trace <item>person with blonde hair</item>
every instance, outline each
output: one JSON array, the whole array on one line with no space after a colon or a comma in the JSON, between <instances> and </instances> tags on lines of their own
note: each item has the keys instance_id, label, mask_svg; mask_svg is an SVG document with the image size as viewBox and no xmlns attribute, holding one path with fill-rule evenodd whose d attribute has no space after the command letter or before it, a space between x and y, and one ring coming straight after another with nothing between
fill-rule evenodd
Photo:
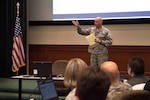
<instances>
[{"instance_id":1,"label":"person with blonde hair","mask_svg":"<svg viewBox=\"0 0 150 100\"><path fill-rule=\"evenodd\" d=\"M84 61L80 58L72 58L74 59L70 59L67 65L64 76L64 85L72 90L71 91L66 97L65 100L75 100L75 93L77 82L78 77L80 72L86 68L87 66L88 68L88 66L85 61Z\"/></svg>"}]
</instances>

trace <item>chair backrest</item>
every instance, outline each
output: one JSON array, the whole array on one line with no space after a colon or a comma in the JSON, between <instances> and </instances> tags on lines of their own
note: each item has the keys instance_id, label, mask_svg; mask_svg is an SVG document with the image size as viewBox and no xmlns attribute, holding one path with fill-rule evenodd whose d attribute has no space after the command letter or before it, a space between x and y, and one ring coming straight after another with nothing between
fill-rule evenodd
<instances>
[{"instance_id":1,"label":"chair backrest","mask_svg":"<svg viewBox=\"0 0 150 100\"><path fill-rule=\"evenodd\" d=\"M133 90L144 90L145 83L140 83L142 84L137 84L133 86L132 87Z\"/></svg>"},{"instance_id":2,"label":"chair backrest","mask_svg":"<svg viewBox=\"0 0 150 100\"><path fill-rule=\"evenodd\" d=\"M56 60L52 65L52 75L61 76L61 75L64 76L64 74L66 67L68 63L68 60Z\"/></svg>"},{"instance_id":3,"label":"chair backrest","mask_svg":"<svg viewBox=\"0 0 150 100\"><path fill-rule=\"evenodd\" d=\"M68 65L68 60L56 60L52 65L52 76L61 77L63 77L66 69L67 63ZM65 87L63 81L54 81L54 82L56 89L57 92L59 96L66 96L68 94L70 90L69 89Z\"/></svg>"}]
</instances>

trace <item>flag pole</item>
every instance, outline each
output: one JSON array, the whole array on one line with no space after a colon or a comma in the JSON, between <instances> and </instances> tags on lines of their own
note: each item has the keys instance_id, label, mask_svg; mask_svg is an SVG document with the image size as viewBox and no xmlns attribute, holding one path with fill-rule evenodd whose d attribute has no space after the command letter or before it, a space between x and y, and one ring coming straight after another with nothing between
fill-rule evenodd
<instances>
[{"instance_id":1,"label":"flag pole","mask_svg":"<svg viewBox=\"0 0 150 100\"><path fill-rule=\"evenodd\" d=\"M17 7L17 15L19 15L19 9L20 5L18 1L16 5Z\"/></svg>"},{"instance_id":2,"label":"flag pole","mask_svg":"<svg viewBox=\"0 0 150 100\"><path fill-rule=\"evenodd\" d=\"M17 7L17 16L19 16L19 9L20 5L18 1L16 5ZM18 70L16 74L19 75Z\"/></svg>"},{"instance_id":3,"label":"flag pole","mask_svg":"<svg viewBox=\"0 0 150 100\"><path fill-rule=\"evenodd\" d=\"M18 1L16 5L17 7L17 16L19 16L19 9L20 5ZM16 74L19 75L18 70Z\"/></svg>"}]
</instances>

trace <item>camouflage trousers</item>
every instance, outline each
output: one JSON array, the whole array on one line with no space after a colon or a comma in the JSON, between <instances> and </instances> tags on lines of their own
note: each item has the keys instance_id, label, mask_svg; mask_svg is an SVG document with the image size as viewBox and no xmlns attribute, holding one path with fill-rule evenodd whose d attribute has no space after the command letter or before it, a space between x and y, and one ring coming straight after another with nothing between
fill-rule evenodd
<instances>
[{"instance_id":1,"label":"camouflage trousers","mask_svg":"<svg viewBox=\"0 0 150 100\"><path fill-rule=\"evenodd\" d=\"M99 67L103 62L108 61L108 55L107 54L103 55L97 54L91 54L91 56L90 60L91 66L98 66Z\"/></svg>"}]
</instances>

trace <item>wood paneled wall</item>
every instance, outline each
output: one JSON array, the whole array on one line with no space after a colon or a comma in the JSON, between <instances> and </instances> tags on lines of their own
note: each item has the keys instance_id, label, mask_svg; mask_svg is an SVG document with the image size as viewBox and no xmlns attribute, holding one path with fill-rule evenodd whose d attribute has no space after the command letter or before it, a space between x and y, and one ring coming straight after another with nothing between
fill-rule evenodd
<instances>
[{"instance_id":1,"label":"wood paneled wall","mask_svg":"<svg viewBox=\"0 0 150 100\"><path fill-rule=\"evenodd\" d=\"M29 73L32 74L33 65L33 61L50 61L54 62L55 60L64 59L68 60L72 58L79 57L85 61L89 66L90 62L90 55L87 51L88 46L86 45L29 45ZM112 46L108 48L109 50L109 55L108 53L109 59L110 60L114 61L118 64L121 76L128 79L129 77L127 73L127 67L128 59L133 56L138 56L143 58L145 62L146 67L145 70L145 74L150 77L150 66L149 68L150 62L149 60L150 56L150 46Z\"/></svg>"}]
</instances>

